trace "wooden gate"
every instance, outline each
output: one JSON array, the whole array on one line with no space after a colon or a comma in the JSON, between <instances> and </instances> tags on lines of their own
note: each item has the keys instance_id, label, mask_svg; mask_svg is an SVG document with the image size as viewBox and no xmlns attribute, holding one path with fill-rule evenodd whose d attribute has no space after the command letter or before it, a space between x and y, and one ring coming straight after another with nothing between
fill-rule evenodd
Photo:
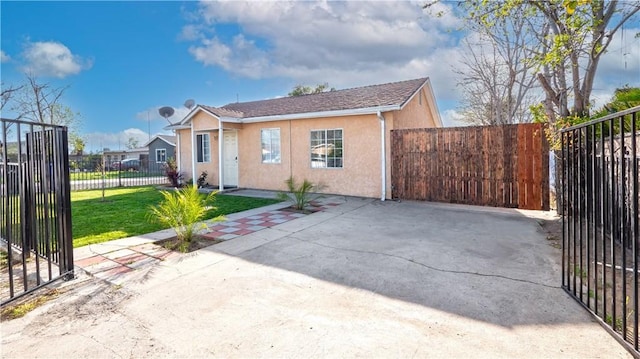
<instances>
[{"instance_id":1,"label":"wooden gate","mask_svg":"<svg viewBox=\"0 0 640 359\"><path fill-rule=\"evenodd\" d=\"M519 124L514 125L424 129L393 130L391 135L392 171L391 177L393 198L501 207L541 210L549 210L549 147L545 137L543 124Z\"/></svg>"}]
</instances>

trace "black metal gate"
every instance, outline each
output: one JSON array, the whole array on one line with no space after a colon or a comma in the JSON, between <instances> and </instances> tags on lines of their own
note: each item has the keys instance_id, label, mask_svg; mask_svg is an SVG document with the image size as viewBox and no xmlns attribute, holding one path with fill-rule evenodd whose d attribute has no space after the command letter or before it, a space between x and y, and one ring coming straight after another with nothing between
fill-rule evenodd
<instances>
[{"instance_id":1,"label":"black metal gate","mask_svg":"<svg viewBox=\"0 0 640 359\"><path fill-rule=\"evenodd\" d=\"M566 129L562 131L562 195L563 211L562 282L563 288L593 314L634 356L639 357L639 294L638 282L640 271L639 197L640 185L638 175L640 164L640 106Z\"/></svg>"},{"instance_id":2,"label":"black metal gate","mask_svg":"<svg viewBox=\"0 0 640 359\"><path fill-rule=\"evenodd\" d=\"M71 226L70 192L67 127L14 120L0 119L0 304L4 305L20 297L59 279L70 279L74 277L73 252Z\"/></svg>"}]
</instances>

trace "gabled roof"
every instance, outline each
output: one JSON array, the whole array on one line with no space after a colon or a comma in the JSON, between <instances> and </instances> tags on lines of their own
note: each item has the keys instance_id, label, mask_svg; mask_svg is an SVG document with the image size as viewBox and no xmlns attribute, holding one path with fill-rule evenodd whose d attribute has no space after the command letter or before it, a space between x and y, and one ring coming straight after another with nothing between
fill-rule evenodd
<instances>
[{"instance_id":1,"label":"gabled roof","mask_svg":"<svg viewBox=\"0 0 640 359\"><path fill-rule=\"evenodd\" d=\"M156 135L144 145L148 147L151 143L157 139L159 139L163 141L172 146L176 146L176 136L170 135L162 135L158 134L160 135Z\"/></svg>"},{"instance_id":2,"label":"gabled roof","mask_svg":"<svg viewBox=\"0 0 640 359\"><path fill-rule=\"evenodd\" d=\"M360 114L399 110L421 89L426 86L431 90L428 77L404 81L347 89L304 95L256 101L232 103L219 107L197 105L181 122L167 127L167 129L184 127L198 111L203 111L226 121L252 122L287 119ZM439 116L436 110L435 115Z\"/></svg>"},{"instance_id":3,"label":"gabled roof","mask_svg":"<svg viewBox=\"0 0 640 359\"><path fill-rule=\"evenodd\" d=\"M377 85L318 93L314 94L248 102L227 104L221 108L238 112L243 114L243 118L259 117L300 113L318 112L355 109L396 105L402 106L426 82L427 77L413 80Z\"/></svg>"}]
</instances>

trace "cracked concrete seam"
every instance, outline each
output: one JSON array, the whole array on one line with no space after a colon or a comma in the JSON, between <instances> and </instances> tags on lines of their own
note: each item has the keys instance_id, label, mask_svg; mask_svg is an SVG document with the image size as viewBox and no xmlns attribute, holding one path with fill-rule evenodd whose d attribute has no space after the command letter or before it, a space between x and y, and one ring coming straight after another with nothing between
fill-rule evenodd
<instances>
[{"instance_id":1,"label":"cracked concrete seam","mask_svg":"<svg viewBox=\"0 0 640 359\"><path fill-rule=\"evenodd\" d=\"M397 259L409 262L423 267L435 271L454 274L461 274L478 276L483 277L490 277L503 279L518 282L531 284L554 289L561 289L561 286L554 286L523 279L510 277L497 274L490 274L477 272L450 270L431 266L413 259L397 255L372 251L367 251L327 245L298 238L291 236L284 237L288 238L309 244L331 249L353 252L357 253L378 255Z\"/></svg>"}]
</instances>

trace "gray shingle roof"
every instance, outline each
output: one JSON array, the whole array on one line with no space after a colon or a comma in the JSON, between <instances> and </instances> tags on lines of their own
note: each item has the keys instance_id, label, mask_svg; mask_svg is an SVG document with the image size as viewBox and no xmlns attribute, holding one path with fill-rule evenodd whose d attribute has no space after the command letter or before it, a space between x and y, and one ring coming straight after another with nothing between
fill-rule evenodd
<instances>
[{"instance_id":1,"label":"gray shingle roof","mask_svg":"<svg viewBox=\"0 0 640 359\"><path fill-rule=\"evenodd\" d=\"M397 105L401 106L410 99L413 94L427 82L429 78L421 78L412 80L340 90L300 96L279 98L266 100L236 103L231 103L220 107L200 106L220 117L248 118L306 113L345 110Z\"/></svg>"},{"instance_id":2,"label":"gray shingle roof","mask_svg":"<svg viewBox=\"0 0 640 359\"><path fill-rule=\"evenodd\" d=\"M175 145L176 141L176 136L168 135L158 135L156 136L171 144Z\"/></svg>"}]
</instances>

